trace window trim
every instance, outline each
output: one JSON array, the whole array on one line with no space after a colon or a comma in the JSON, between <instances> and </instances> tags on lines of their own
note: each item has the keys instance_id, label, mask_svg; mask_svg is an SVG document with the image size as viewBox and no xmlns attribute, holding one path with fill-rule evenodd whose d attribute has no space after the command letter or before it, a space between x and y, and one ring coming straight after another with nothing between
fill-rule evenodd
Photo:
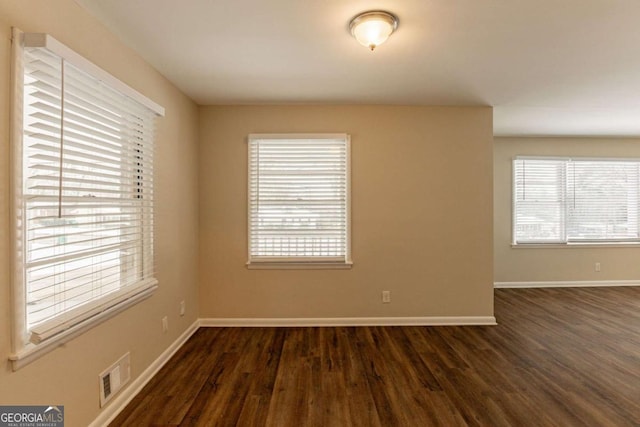
<instances>
[{"instance_id":1,"label":"window trim","mask_svg":"<svg viewBox=\"0 0 640 427\"><path fill-rule=\"evenodd\" d=\"M264 261L260 260L256 261L255 260L246 262L247 268L251 270L314 270L337 269L351 269L354 262L350 261L338 262L339 261L329 262L289 261Z\"/></svg>"},{"instance_id":2,"label":"window trim","mask_svg":"<svg viewBox=\"0 0 640 427\"><path fill-rule=\"evenodd\" d=\"M566 222L563 226L565 229L565 240L536 242L534 241L527 241L517 242L516 237L516 171L515 164L516 160L541 160L573 161L614 162L618 161L623 162L636 162L640 163L640 158L632 157L605 157L583 156L554 156L532 155L518 155L511 158L511 228L511 247L515 249L559 249L570 248L574 249L579 248L583 249L588 248L631 248L640 247L640 237L637 239L619 239L601 240L595 239L573 240L569 240L566 234Z\"/></svg>"},{"instance_id":3,"label":"window trim","mask_svg":"<svg viewBox=\"0 0 640 427\"><path fill-rule=\"evenodd\" d=\"M14 371L21 368L91 328L154 294L158 281L152 277L143 280L132 286L86 304L81 314L74 317L74 311L68 312L67 321L43 331L42 340L36 344L30 342L26 322L26 302L25 261L23 255L26 237L22 231L24 196L22 192L23 172L23 79L24 67L23 63L24 47L32 47L45 48L86 73L104 82L112 88L133 99L159 116L164 116L165 109L149 99L47 34L41 33L25 33L14 27L12 31L12 45L11 50L12 60L10 93L10 211L11 261L12 267L10 273L11 305L11 353L9 357ZM52 320L44 323L51 327Z\"/></svg>"},{"instance_id":4,"label":"window trim","mask_svg":"<svg viewBox=\"0 0 640 427\"><path fill-rule=\"evenodd\" d=\"M353 264L351 253L351 148L350 135L343 133L257 133L248 135L247 140L247 252L248 261L246 263L247 269L351 269ZM281 139L333 139L345 139L346 149L345 159L346 163L345 179L346 189L346 199L345 203L346 215L346 244L344 260L328 259L305 259L297 260L292 258L284 259L265 258L261 259L251 259L251 154L250 145L253 140L262 139L276 140Z\"/></svg>"}]
</instances>

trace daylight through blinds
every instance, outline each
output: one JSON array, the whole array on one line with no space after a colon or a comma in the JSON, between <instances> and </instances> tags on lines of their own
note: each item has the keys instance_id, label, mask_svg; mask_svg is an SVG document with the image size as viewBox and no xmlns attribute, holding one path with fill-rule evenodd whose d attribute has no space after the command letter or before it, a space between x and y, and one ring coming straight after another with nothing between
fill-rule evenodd
<instances>
[{"instance_id":1,"label":"daylight through blinds","mask_svg":"<svg viewBox=\"0 0 640 427\"><path fill-rule=\"evenodd\" d=\"M291 138L249 138L249 209L250 261L273 260L346 261L348 249L348 202L348 136L337 137Z\"/></svg>"},{"instance_id":2,"label":"daylight through blinds","mask_svg":"<svg viewBox=\"0 0 640 427\"><path fill-rule=\"evenodd\" d=\"M638 223L640 182L640 161L629 159L589 159L517 158L514 162L514 239L516 243L544 243L636 241L640 240Z\"/></svg>"},{"instance_id":3,"label":"daylight through blinds","mask_svg":"<svg viewBox=\"0 0 640 427\"><path fill-rule=\"evenodd\" d=\"M25 216L24 226L26 322L27 329L74 313L78 309L138 286L153 277L153 160L154 112L44 48L28 48L24 49L23 100L23 186L22 191Z\"/></svg>"}]
</instances>

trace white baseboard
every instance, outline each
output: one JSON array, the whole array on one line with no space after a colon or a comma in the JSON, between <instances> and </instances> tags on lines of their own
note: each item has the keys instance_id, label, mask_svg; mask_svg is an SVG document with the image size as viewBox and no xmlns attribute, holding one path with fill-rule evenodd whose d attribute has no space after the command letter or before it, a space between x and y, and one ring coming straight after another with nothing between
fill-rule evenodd
<instances>
[{"instance_id":1,"label":"white baseboard","mask_svg":"<svg viewBox=\"0 0 640 427\"><path fill-rule=\"evenodd\" d=\"M170 359L198 329L200 326L199 320L197 320L188 328L150 365L127 387L108 404L89 426L92 427L103 427L108 425L142 389Z\"/></svg>"},{"instance_id":2,"label":"white baseboard","mask_svg":"<svg viewBox=\"0 0 640 427\"><path fill-rule=\"evenodd\" d=\"M640 286L640 280L609 280L605 281L552 281L510 282L494 282L494 288L540 288L563 287L606 287L629 286Z\"/></svg>"},{"instance_id":3,"label":"white baseboard","mask_svg":"<svg viewBox=\"0 0 640 427\"><path fill-rule=\"evenodd\" d=\"M368 317L346 318L206 318L200 319L200 326L205 327L326 327L349 326L435 326L458 325L497 325L495 316L447 316L445 317Z\"/></svg>"}]
</instances>

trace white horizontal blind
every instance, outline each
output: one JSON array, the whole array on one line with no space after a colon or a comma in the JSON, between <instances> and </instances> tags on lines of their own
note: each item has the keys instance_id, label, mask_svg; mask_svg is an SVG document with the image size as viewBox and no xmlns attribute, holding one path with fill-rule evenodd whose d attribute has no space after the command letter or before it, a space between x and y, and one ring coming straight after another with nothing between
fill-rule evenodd
<instances>
[{"instance_id":1,"label":"white horizontal blind","mask_svg":"<svg viewBox=\"0 0 640 427\"><path fill-rule=\"evenodd\" d=\"M520 243L529 242L562 242L565 238L565 183L566 161L558 159L543 160L539 159L515 159L514 164L514 184L515 190L514 228L515 241Z\"/></svg>"},{"instance_id":2,"label":"white horizontal blind","mask_svg":"<svg viewBox=\"0 0 640 427\"><path fill-rule=\"evenodd\" d=\"M348 135L334 136L302 137L271 137L249 136L249 261L348 261Z\"/></svg>"},{"instance_id":3,"label":"white horizontal blind","mask_svg":"<svg viewBox=\"0 0 640 427\"><path fill-rule=\"evenodd\" d=\"M26 329L32 333L32 341L40 341L50 329L71 327L63 323L77 321L79 313L91 311L120 296L131 295L131 290L153 281L153 146L155 113L45 48L24 47L23 136L23 208L26 215L24 226Z\"/></svg>"},{"instance_id":4,"label":"white horizontal blind","mask_svg":"<svg viewBox=\"0 0 640 427\"><path fill-rule=\"evenodd\" d=\"M569 224L568 236L570 240L578 241L601 240L613 241L638 240L638 204L639 176L638 171L639 163L634 161L614 161L574 160L568 164L568 186L570 193L570 203L568 204Z\"/></svg>"},{"instance_id":5,"label":"white horizontal blind","mask_svg":"<svg viewBox=\"0 0 640 427\"><path fill-rule=\"evenodd\" d=\"M640 162L633 160L597 159L517 158L514 163L514 243L544 243L640 241L638 221L640 196Z\"/></svg>"}]
</instances>

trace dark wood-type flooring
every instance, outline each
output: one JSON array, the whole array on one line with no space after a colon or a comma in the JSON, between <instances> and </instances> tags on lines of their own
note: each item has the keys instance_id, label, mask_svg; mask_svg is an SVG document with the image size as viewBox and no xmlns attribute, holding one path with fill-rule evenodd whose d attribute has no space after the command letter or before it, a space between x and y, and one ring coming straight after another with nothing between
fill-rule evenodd
<instances>
[{"instance_id":1,"label":"dark wood-type flooring","mask_svg":"<svg viewBox=\"0 0 640 427\"><path fill-rule=\"evenodd\" d=\"M346 426L640 426L640 287L612 288L532 289L496 290L495 307L499 326L425 327L225 328L200 328L111 424L119 426Z\"/></svg>"}]
</instances>

